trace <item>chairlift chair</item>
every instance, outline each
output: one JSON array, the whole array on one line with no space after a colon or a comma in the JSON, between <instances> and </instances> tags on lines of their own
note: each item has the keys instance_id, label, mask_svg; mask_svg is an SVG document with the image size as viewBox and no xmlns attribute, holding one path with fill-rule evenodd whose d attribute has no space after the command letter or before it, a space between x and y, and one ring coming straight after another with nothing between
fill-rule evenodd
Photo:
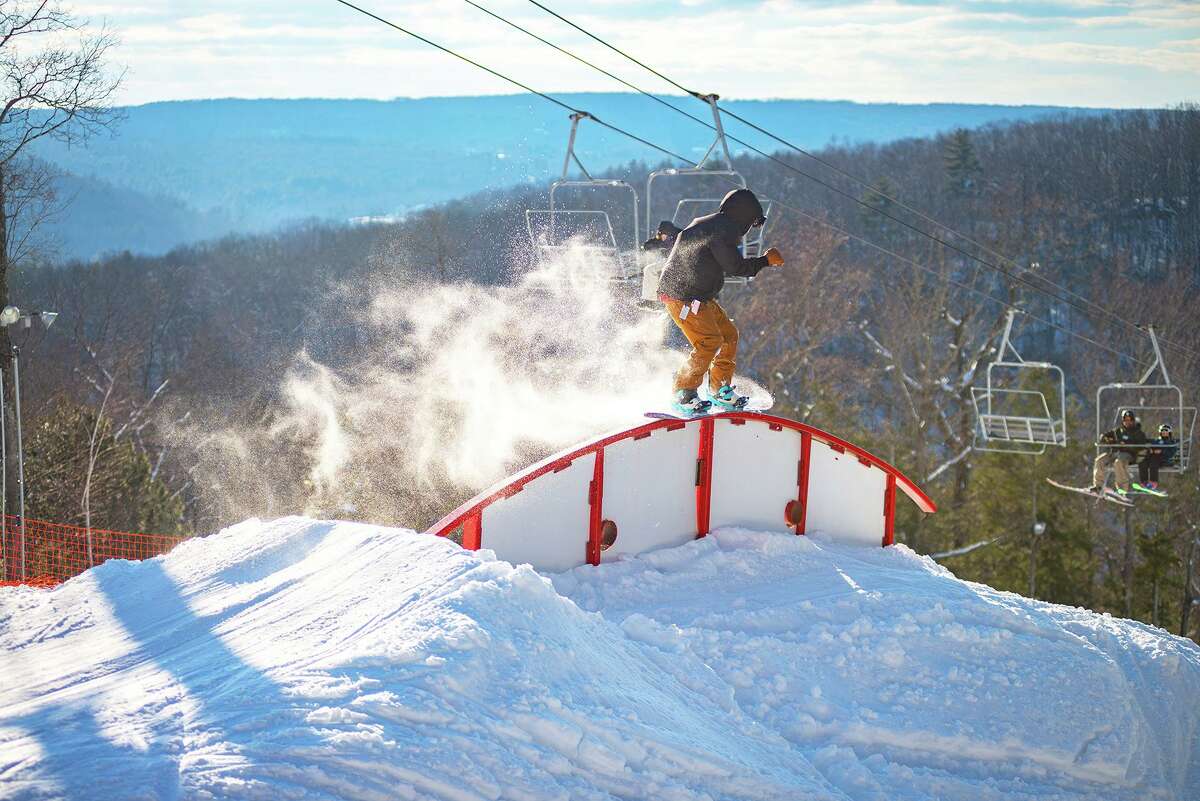
<instances>
[{"instance_id":1,"label":"chairlift chair","mask_svg":"<svg viewBox=\"0 0 1200 801\"><path fill-rule=\"evenodd\" d=\"M655 228L653 194L655 182L667 178L695 180L699 179L724 178L734 188L749 188L745 178L734 169L717 103L719 95L711 94L702 97L710 106L714 118L715 138L702 157L694 166L683 168L668 168L651 172L646 183L646 230L651 232ZM679 227L686 227L694 217L714 212L719 209L721 198L702 198L684 195L675 205L671 220ZM747 232L742 241L742 254L747 257L755 257L765 253L764 226ZM642 298L657 297L657 275L653 265L645 265ZM726 276L726 284L744 284L753 279L737 276ZM697 207L704 209L700 215L685 216L687 207ZM714 157L719 159L718 166L706 166ZM769 205L764 204L764 213L769 213Z\"/></svg>"},{"instance_id":2,"label":"chairlift chair","mask_svg":"<svg viewBox=\"0 0 1200 801\"><path fill-rule=\"evenodd\" d=\"M1151 444L1137 446L1108 444L1101 441L1103 434L1119 426L1123 410L1132 410L1145 427L1147 420L1153 426L1163 423L1171 425L1178 442L1178 453L1174 462L1160 466L1159 473L1183 473L1189 468L1193 434L1198 407L1185 405L1182 390L1171 382L1153 326L1147 326L1155 359L1136 383L1113 383L1099 386L1096 396L1096 433L1095 444L1098 455L1106 451L1118 449L1146 450L1155 446ZM1149 383L1156 371L1160 374L1159 383ZM1153 431L1147 430L1147 438L1153 438Z\"/></svg>"},{"instance_id":3,"label":"chairlift chair","mask_svg":"<svg viewBox=\"0 0 1200 801\"><path fill-rule=\"evenodd\" d=\"M592 118L587 112L575 112L570 115L571 124L566 155L560 177L551 184L549 195L549 209L525 211L527 231L534 248L544 256L555 257L572 254L583 258L597 279L632 283L642 278L637 249L641 241L639 225L640 213L637 189L623 180L594 178L585 168L574 149L580 120ZM615 228L608 210L574 208L561 200L560 195L581 191L602 191L614 198L629 197L619 205L629 204L628 227ZM583 177L574 179L569 176L572 163L577 166Z\"/></svg>"},{"instance_id":4,"label":"chairlift chair","mask_svg":"<svg viewBox=\"0 0 1200 801\"><path fill-rule=\"evenodd\" d=\"M972 387L972 401L977 422L974 447L975 451L1036 455L1044 453L1048 446L1064 447L1067 443L1065 405L1065 376L1061 368L1048 362L1035 362L1024 360L1011 342L1011 331L1017 310L1010 308L996 359L987 366L984 387ZM1052 413L1046 394L1040 391L1005 386L1002 376L1027 375L1031 371L1043 371L1053 378L1057 387L1057 417Z\"/></svg>"}]
</instances>

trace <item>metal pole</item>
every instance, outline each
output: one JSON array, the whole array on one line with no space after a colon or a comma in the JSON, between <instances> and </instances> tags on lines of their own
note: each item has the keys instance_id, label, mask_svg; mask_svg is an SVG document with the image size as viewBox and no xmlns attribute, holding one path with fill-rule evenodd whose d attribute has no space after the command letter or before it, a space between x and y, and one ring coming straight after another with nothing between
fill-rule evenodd
<instances>
[{"instance_id":1,"label":"metal pole","mask_svg":"<svg viewBox=\"0 0 1200 801\"><path fill-rule=\"evenodd\" d=\"M1188 637L1190 611L1194 601L1193 592L1193 575L1196 549L1200 544L1200 537L1196 533L1197 526L1193 525L1192 530L1193 535L1189 545L1186 566L1185 579L1179 636Z\"/></svg>"},{"instance_id":2,"label":"metal pole","mask_svg":"<svg viewBox=\"0 0 1200 801\"><path fill-rule=\"evenodd\" d=\"M7 463L6 440L6 421L7 417L3 397L3 370L0 368L0 549L5 555L4 578L8 580L10 568L11 554L8 548L7 531L7 510L6 473Z\"/></svg>"},{"instance_id":3,"label":"metal pole","mask_svg":"<svg viewBox=\"0 0 1200 801\"><path fill-rule=\"evenodd\" d=\"M19 506L21 537L21 580L26 581L26 531L25 508L25 491L23 465L23 452L21 418L19 371L19 349L15 344L12 348L12 363L14 386L18 467Z\"/></svg>"},{"instance_id":4,"label":"metal pole","mask_svg":"<svg viewBox=\"0 0 1200 801\"><path fill-rule=\"evenodd\" d=\"M1037 513L1037 493L1038 483L1035 478L1033 482L1032 501L1032 509L1033 513L1031 527L1032 539L1030 553L1028 581L1030 598L1036 597L1036 568L1038 552L1040 544L1040 537L1037 531L1038 518Z\"/></svg>"}]
</instances>

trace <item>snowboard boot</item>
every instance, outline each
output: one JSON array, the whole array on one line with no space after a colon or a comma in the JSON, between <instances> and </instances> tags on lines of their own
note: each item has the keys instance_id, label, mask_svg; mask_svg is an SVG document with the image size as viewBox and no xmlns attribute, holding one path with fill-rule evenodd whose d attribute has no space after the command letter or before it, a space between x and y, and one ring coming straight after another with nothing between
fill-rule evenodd
<instances>
[{"instance_id":1,"label":"snowboard boot","mask_svg":"<svg viewBox=\"0 0 1200 801\"><path fill-rule=\"evenodd\" d=\"M701 399L695 390L682 389L677 391L672 408L675 413L683 417L695 417L707 414L711 406L709 401Z\"/></svg>"},{"instance_id":2,"label":"snowboard boot","mask_svg":"<svg viewBox=\"0 0 1200 801\"><path fill-rule=\"evenodd\" d=\"M738 411L745 408L749 399L747 396L741 396L736 394L731 385L726 384L720 387L720 389L711 393L712 403L723 409L733 411Z\"/></svg>"}]
</instances>

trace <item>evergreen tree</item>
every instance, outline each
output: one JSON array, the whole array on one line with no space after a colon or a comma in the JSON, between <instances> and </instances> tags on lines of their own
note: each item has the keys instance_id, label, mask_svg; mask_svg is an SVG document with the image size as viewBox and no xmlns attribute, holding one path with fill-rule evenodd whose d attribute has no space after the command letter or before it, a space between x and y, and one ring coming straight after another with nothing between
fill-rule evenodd
<instances>
[{"instance_id":1,"label":"evergreen tree","mask_svg":"<svg viewBox=\"0 0 1200 801\"><path fill-rule=\"evenodd\" d=\"M868 208L859 208L863 224L871 232L886 235L891 229L892 221L878 212L883 212L894 216L896 204L892 199L897 197L898 189L892 181L886 176L882 176L871 185L863 194L862 201Z\"/></svg>"},{"instance_id":2,"label":"evergreen tree","mask_svg":"<svg viewBox=\"0 0 1200 801\"><path fill-rule=\"evenodd\" d=\"M154 475L150 459L127 438L115 438L111 421L104 417L98 421L95 410L61 401L51 413L37 421L25 441L26 513L31 518L78 525L84 524L83 493L87 478L90 446L97 455L91 480L90 505L92 526L96 528L157 534L182 534L183 503ZM91 446L93 431L97 433L95 445Z\"/></svg>"},{"instance_id":3,"label":"evergreen tree","mask_svg":"<svg viewBox=\"0 0 1200 801\"><path fill-rule=\"evenodd\" d=\"M943 162L945 167L947 188L952 194L959 195L971 194L977 189L979 178L982 173L982 167L978 159L968 129L955 129L950 136L943 151Z\"/></svg>"}]
</instances>

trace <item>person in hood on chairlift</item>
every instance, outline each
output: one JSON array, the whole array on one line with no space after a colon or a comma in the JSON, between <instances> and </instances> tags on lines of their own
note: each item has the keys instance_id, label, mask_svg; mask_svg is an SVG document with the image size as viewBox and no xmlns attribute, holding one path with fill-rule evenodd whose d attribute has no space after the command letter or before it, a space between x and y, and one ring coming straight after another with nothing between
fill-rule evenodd
<instances>
[{"instance_id":1,"label":"person in hood on chairlift","mask_svg":"<svg viewBox=\"0 0 1200 801\"><path fill-rule=\"evenodd\" d=\"M642 251L663 251L664 256L669 252L682 229L669 220L663 220L659 225L654 235L642 244Z\"/></svg>"},{"instance_id":2,"label":"person in hood on chairlift","mask_svg":"<svg viewBox=\"0 0 1200 801\"><path fill-rule=\"evenodd\" d=\"M1139 471L1139 485L1152 490L1158 490L1159 471L1161 467L1176 464L1179 449L1178 440L1174 437L1172 426L1166 422L1159 426L1157 439L1151 440L1149 444L1161 446L1147 449L1138 463Z\"/></svg>"},{"instance_id":3,"label":"person in hood on chairlift","mask_svg":"<svg viewBox=\"0 0 1200 801\"><path fill-rule=\"evenodd\" d=\"M717 213L697 218L679 233L662 270L658 288L659 296L671 318L693 347L687 361L674 377L674 409L685 416L701 415L710 404L700 399L697 391L707 371L711 402L725 409L735 410L745 407L748 398L736 394L732 386L739 333L717 300L726 276L753 277L766 267L783 265L784 259L776 247L755 258L744 258L738 247L750 229L766 223L762 205L749 189L736 189L725 196Z\"/></svg>"},{"instance_id":4,"label":"person in hood on chairlift","mask_svg":"<svg viewBox=\"0 0 1200 801\"><path fill-rule=\"evenodd\" d=\"M1126 495L1130 491L1129 465L1137 461L1139 457L1139 449L1104 448L1095 461L1092 492L1100 493L1104 485L1107 469L1110 463L1114 473L1116 489L1119 494ZM1126 409L1122 414L1120 426L1102 435L1100 442L1105 445L1145 445L1148 440L1133 411Z\"/></svg>"}]
</instances>

